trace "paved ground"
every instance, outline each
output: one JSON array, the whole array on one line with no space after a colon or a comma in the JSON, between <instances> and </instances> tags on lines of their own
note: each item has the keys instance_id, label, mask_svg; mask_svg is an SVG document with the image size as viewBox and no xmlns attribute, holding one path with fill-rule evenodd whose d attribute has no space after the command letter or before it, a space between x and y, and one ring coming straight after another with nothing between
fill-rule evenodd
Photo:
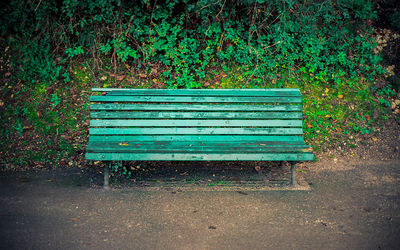
<instances>
[{"instance_id":1,"label":"paved ground","mask_svg":"<svg viewBox=\"0 0 400 250\"><path fill-rule=\"evenodd\" d=\"M17 174L3 173L0 177L0 240L2 249L205 249L397 249L400 245L400 160L378 161L336 161L329 159L316 163L309 163L302 166L303 171L302 176L311 185L311 191L217 191L183 191L172 188L156 191L141 190L140 188L123 188L107 192L87 185L71 185L70 180L62 174L55 178L42 173L27 177Z\"/></svg>"}]
</instances>

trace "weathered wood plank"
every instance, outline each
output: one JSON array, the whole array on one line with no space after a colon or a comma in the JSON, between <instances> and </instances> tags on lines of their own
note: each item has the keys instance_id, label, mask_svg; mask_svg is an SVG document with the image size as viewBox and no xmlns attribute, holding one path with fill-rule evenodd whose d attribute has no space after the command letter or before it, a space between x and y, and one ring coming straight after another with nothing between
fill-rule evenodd
<instances>
[{"instance_id":1,"label":"weathered wood plank","mask_svg":"<svg viewBox=\"0 0 400 250\"><path fill-rule=\"evenodd\" d=\"M302 120L90 120L90 127L302 127Z\"/></svg>"},{"instance_id":2,"label":"weathered wood plank","mask_svg":"<svg viewBox=\"0 0 400 250\"><path fill-rule=\"evenodd\" d=\"M133 154L142 153L191 153L195 154L202 153L215 153L215 152L228 154L243 153L285 153L302 153L301 148L283 147L271 147L267 148L257 147L234 147L230 149L222 147L212 147L196 148L192 147L175 149L173 148L143 148L119 147L95 147L88 145L86 152L93 153L114 153L135 153ZM303 147L304 149L308 147Z\"/></svg>"},{"instance_id":3,"label":"weathered wood plank","mask_svg":"<svg viewBox=\"0 0 400 250\"><path fill-rule=\"evenodd\" d=\"M107 104L91 104L91 110L113 110L120 111L124 110L147 111L207 111L302 111L302 105L227 105L217 104L203 105L195 104L191 105L179 104L115 104L109 103Z\"/></svg>"},{"instance_id":4,"label":"weathered wood plank","mask_svg":"<svg viewBox=\"0 0 400 250\"><path fill-rule=\"evenodd\" d=\"M145 141L140 142L136 141L122 142L111 141L113 142L105 141L98 141L96 142L91 142L88 144L92 147L128 147L139 148L143 147L156 148L162 148L201 147L223 147L227 148L234 147L276 147L280 146L285 147L309 147L301 141L238 141L240 142L232 141L209 141L205 142L199 141Z\"/></svg>"},{"instance_id":5,"label":"weathered wood plank","mask_svg":"<svg viewBox=\"0 0 400 250\"><path fill-rule=\"evenodd\" d=\"M216 152L235 153L239 152L243 153L256 152L299 152L303 149L310 148L307 145L298 143L268 143L270 144L265 143L243 142L239 143L231 142L210 142L206 143L194 142L167 142L150 142L140 143L130 142L116 143L90 143L87 147L87 152L124 152L141 153L145 152L160 153L164 153L168 152L173 153L206 153L204 152L212 153Z\"/></svg>"},{"instance_id":6,"label":"weathered wood plank","mask_svg":"<svg viewBox=\"0 0 400 250\"><path fill-rule=\"evenodd\" d=\"M242 142L252 142L269 143L273 142L280 143L288 143L292 142L294 143L298 142L304 143L303 136L297 135L290 136L276 135L212 135L146 135L91 135L89 138L89 143L102 142L148 142L170 141L189 142L211 142L220 141L227 142L231 141L239 143Z\"/></svg>"},{"instance_id":7,"label":"weathered wood plank","mask_svg":"<svg viewBox=\"0 0 400 250\"><path fill-rule=\"evenodd\" d=\"M203 119L302 119L302 112L288 112L284 111L280 112L146 112L148 111L140 112L131 112L126 111L124 112L116 111L112 112L102 111L99 112L91 112L90 114L91 118L100 119L104 118L107 119L113 119L117 118L124 119L138 119L142 118L157 119L188 119L192 118Z\"/></svg>"},{"instance_id":8,"label":"weathered wood plank","mask_svg":"<svg viewBox=\"0 0 400 250\"><path fill-rule=\"evenodd\" d=\"M133 134L142 135L154 134L161 135L170 135L189 134L193 135L222 134L253 135L300 135L303 133L302 128L89 128L89 134L92 135L98 134L109 135L135 135Z\"/></svg>"},{"instance_id":9,"label":"weathered wood plank","mask_svg":"<svg viewBox=\"0 0 400 250\"><path fill-rule=\"evenodd\" d=\"M267 97L280 96L301 96L299 89L234 89L129 89L107 88L93 88L91 92L105 92L109 95L142 95L144 96L155 95L190 96L263 96Z\"/></svg>"},{"instance_id":10,"label":"weathered wood plank","mask_svg":"<svg viewBox=\"0 0 400 250\"><path fill-rule=\"evenodd\" d=\"M152 103L301 103L302 101L301 97L250 97L246 96L234 97L226 97L194 96L111 96L107 95L105 96L91 96L90 99L91 102L129 102Z\"/></svg>"},{"instance_id":11,"label":"weathered wood plank","mask_svg":"<svg viewBox=\"0 0 400 250\"><path fill-rule=\"evenodd\" d=\"M142 153L138 154L126 153L86 153L86 159L91 160L95 160L118 161L122 160L137 161L302 161L313 160L314 157L312 153L251 153L245 154L241 153L231 154L221 154L217 153L211 154L198 154L164 153Z\"/></svg>"}]
</instances>

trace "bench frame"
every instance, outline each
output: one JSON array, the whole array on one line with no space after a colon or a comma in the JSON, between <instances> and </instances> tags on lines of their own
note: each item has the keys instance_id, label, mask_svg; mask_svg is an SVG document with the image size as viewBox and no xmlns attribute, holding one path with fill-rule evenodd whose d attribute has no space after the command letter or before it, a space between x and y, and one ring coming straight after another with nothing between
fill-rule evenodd
<instances>
[{"instance_id":1,"label":"bench frame","mask_svg":"<svg viewBox=\"0 0 400 250\"><path fill-rule=\"evenodd\" d=\"M296 89L200 89L189 90L155 89L127 89L93 88L92 91L102 95L92 95L90 99L91 105L89 136L89 140L86 151L86 159L108 161L104 173L104 187L109 189L109 167L113 161L246 161L291 161L291 185L296 185L295 164L299 161L306 161L315 159L309 146L304 143L302 125L302 101L300 91Z\"/></svg>"}]
</instances>

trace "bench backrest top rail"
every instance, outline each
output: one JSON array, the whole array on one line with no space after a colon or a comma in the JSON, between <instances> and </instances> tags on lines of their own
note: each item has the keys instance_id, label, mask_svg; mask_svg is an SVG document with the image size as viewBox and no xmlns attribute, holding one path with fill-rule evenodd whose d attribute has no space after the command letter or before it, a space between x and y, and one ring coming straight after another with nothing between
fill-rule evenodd
<instances>
[{"instance_id":1,"label":"bench backrest top rail","mask_svg":"<svg viewBox=\"0 0 400 250\"><path fill-rule=\"evenodd\" d=\"M111 95L141 95L145 96L152 95L163 95L182 96L189 95L196 96L200 95L211 96L262 96L266 97L283 96L301 96L299 89L234 89L135 89L123 88L125 89L117 88L92 88L92 92L106 92Z\"/></svg>"}]
</instances>

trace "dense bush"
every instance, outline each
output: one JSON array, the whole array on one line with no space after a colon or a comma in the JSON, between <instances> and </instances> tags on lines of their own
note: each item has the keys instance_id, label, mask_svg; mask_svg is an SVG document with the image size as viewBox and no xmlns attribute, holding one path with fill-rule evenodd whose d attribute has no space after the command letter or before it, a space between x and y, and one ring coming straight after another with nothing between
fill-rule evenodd
<instances>
[{"instance_id":1,"label":"dense bush","mask_svg":"<svg viewBox=\"0 0 400 250\"><path fill-rule=\"evenodd\" d=\"M371 21L375 16L371 2L366 0L309 1L305 0L293 0L203 1L176 0L162 1L79 1L75 0L53 1L41 1L13 0L8 7L3 9L2 34L8 34L8 43L14 52L13 67L19 79L34 81L39 79L52 82L61 75L68 81L68 72L60 67L71 59L82 58L91 58L95 67L105 64L113 66L112 70L117 71L120 61L139 71L145 70L155 65L160 69L168 87L201 87L201 80L214 70L221 68L226 71L235 66L248 70L248 81L255 85L280 78L282 71L288 71L294 74L311 73L325 81L337 81L344 76L352 78L363 75L371 79L382 72L378 64L380 57L373 53L374 42L371 38Z\"/></svg>"}]
</instances>

